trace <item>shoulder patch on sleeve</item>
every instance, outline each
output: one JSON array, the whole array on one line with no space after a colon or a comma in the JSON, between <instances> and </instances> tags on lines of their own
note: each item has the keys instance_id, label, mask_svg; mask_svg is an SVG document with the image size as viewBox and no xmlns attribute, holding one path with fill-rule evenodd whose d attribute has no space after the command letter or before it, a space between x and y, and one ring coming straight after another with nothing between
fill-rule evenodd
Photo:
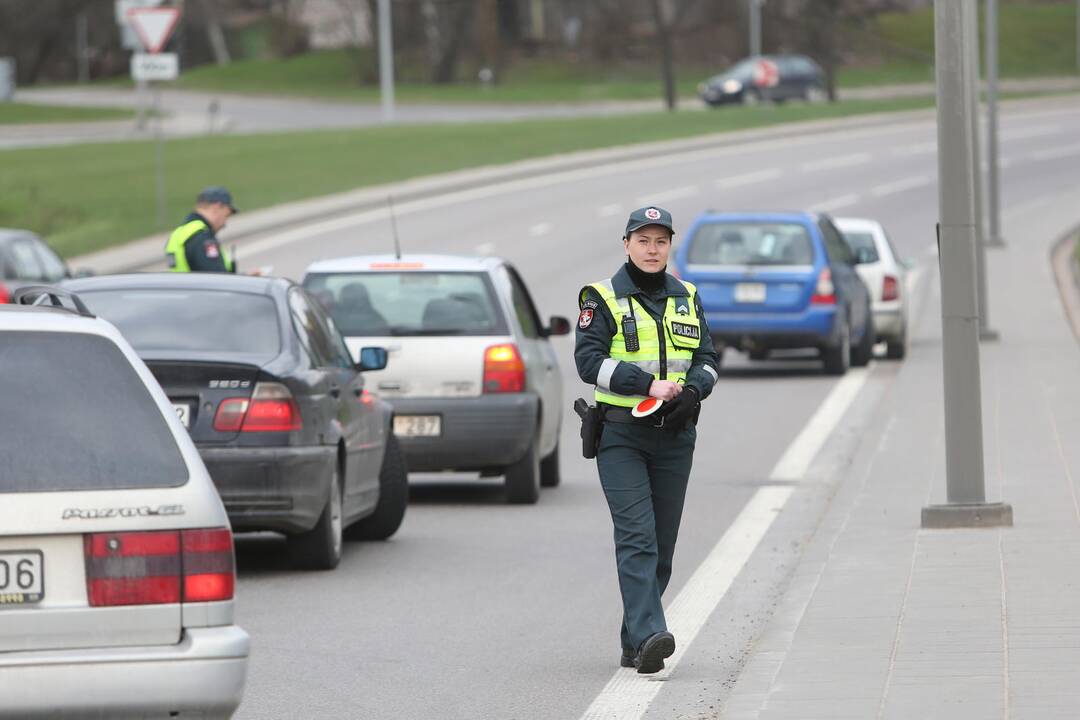
<instances>
[{"instance_id":1,"label":"shoulder patch on sleeve","mask_svg":"<svg viewBox=\"0 0 1080 720\"><path fill-rule=\"evenodd\" d=\"M582 301L581 306L583 309L586 308L595 310L599 307L599 303L592 299L586 299Z\"/></svg>"},{"instance_id":2,"label":"shoulder patch on sleeve","mask_svg":"<svg viewBox=\"0 0 1080 720\"><path fill-rule=\"evenodd\" d=\"M591 326L594 316L594 308L583 308L580 313L578 323L579 328L583 330Z\"/></svg>"}]
</instances>

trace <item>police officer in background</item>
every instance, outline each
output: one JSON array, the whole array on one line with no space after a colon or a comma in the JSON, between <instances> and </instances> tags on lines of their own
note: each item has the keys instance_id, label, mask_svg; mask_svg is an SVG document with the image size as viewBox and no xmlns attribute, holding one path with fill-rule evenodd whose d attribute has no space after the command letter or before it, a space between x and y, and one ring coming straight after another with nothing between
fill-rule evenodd
<instances>
[{"instance_id":1,"label":"police officer in background","mask_svg":"<svg viewBox=\"0 0 1080 720\"><path fill-rule=\"evenodd\" d=\"M613 521L618 575L623 604L621 667L636 667L639 673L658 673L675 650L675 639L667 628L661 597L668 583L696 439L696 422L701 400L709 396L717 377L718 360L695 287L665 272L674 235L671 214L661 208L647 207L632 212L623 237L627 261L610 279L588 285L580 293L575 358L581 380L595 386L595 398L604 422L596 455L599 475ZM652 415L636 417L633 408L648 397L664 401Z\"/></svg>"},{"instance_id":2,"label":"police officer in background","mask_svg":"<svg viewBox=\"0 0 1080 720\"><path fill-rule=\"evenodd\" d=\"M185 218L184 223L171 234L165 249L170 270L177 272L236 272L235 264L219 243L215 234L224 227L229 217L237 212L230 193L225 187L211 186L201 191L197 197L194 211Z\"/></svg>"}]
</instances>

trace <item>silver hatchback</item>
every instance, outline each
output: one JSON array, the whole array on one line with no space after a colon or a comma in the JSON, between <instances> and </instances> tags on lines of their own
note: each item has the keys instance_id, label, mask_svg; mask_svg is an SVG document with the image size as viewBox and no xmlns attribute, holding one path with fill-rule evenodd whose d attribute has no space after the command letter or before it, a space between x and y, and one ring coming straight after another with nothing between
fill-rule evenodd
<instances>
[{"instance_id":1,"label":"silver hatchback","mask_svg":"<svg viewBox=\"0 0 1080 720\"><path fill-rule=\"evenodd\" d=\"M75 308L0 306L0 718L73 717L85 718L170 717L228 718L241 701L249 652L249 636L234 624L235 571L232 534L223 506L191 440L150 372L112 325L93 317L71 296Z\"/></svg>"}]
</instances>

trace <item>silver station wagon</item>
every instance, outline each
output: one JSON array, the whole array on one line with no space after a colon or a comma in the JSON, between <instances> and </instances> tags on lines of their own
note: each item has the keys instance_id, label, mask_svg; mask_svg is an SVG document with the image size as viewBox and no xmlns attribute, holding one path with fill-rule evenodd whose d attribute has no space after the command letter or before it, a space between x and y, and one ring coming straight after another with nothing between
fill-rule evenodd
<instances>
[{"instance_id":1,"label":"silver station wagon","mask_svg":"<svg viewBox=\"0 0 1080 720\"><path fill-rule=\"evenodd\" d=\"M193 443L148 369L112 325L93 317L75 296L28 294L26 287L14 294L17 301L47 300L48 307L0 305L0 718L230 717L241 701L247 667L250 637L234 623L234 543L226 513ZM52 306L63 302L74 305L73 309Z\"/></svg>"},{"instance_id":2,"label":"silver station wagon","mask_svg":"<svg viewBox=\"0 0 1080 720\"><path fill-rule=\"evenodd\" d=\"M569 333L569 321L559 316L543 322L522 278L515 268L500 258L418 255L410 256L362 256L321 261L309 266L301 283L327 308L355 357L363 346L384 346L391 356L387 369L368 374L378 392L394 409L394 431L400 440L410 471L476 471L485 476L504 476L508 501L516 503L536 503L541 488L559 484L558 440L562 415L562 377L549 337Z\"/></svg>"}]
</instances>

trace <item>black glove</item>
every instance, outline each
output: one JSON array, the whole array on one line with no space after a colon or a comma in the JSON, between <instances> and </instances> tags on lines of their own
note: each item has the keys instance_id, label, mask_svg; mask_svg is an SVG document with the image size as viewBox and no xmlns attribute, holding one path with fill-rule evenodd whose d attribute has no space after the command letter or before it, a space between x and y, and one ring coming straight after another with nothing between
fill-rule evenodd
<instances>
[{"instance_id":1,"label":"black glove","mask_svg":"<svg viewBox=\"0 0 1080 720\"><path fill-rule=\"evenodd\" d=\"M663 428L671 432L679 432L685 429L693 418L700 404L700 396L698 391L695 387L687 385L675 399L665 404L664 422Z\"/></svg>"}]
</instances>

